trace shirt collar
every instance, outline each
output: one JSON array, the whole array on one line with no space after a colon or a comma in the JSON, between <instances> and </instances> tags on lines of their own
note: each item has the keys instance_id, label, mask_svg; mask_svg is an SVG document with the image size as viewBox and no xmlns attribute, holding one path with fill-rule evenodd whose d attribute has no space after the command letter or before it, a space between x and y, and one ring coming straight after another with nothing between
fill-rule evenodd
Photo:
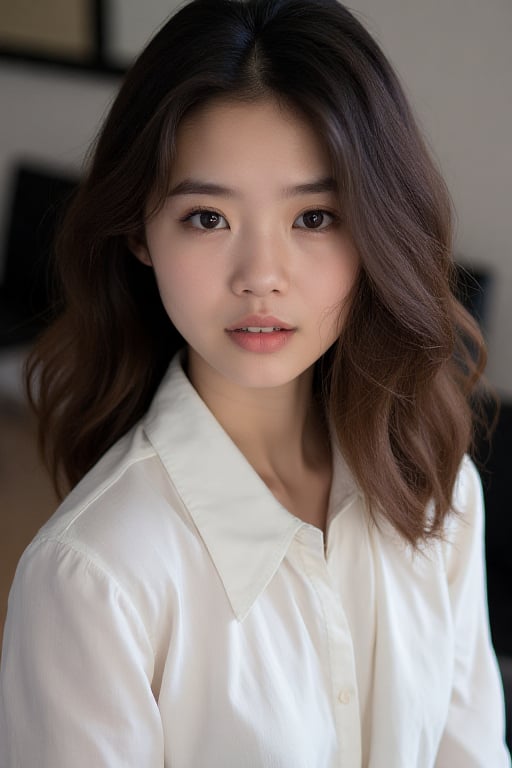
<instances>
[{"instance_id":1,"label":"shirt collar","mask_svg":"<svg viewBox=\"0 0 512 768\"><path fill-rule=\"evenodd\" d=\"M296 532L306 524L286 510L277 500L221 426L183 373L179 354L173 360L157 392L144 421L144 429L195 524L220 577L235 615L241 622L276 573ZM330 507L338 507L352 490L343 479L346 473L335 471Z\"/></svg>"}]
</instances>

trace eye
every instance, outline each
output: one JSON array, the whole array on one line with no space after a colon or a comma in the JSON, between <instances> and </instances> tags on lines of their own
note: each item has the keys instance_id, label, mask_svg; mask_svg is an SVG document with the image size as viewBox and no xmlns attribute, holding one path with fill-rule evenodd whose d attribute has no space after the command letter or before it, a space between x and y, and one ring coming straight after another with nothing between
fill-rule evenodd
<instances>
[{"instance_id":1,"label":"eye","mask_svg":"<svg viewBox=\"0 0 512 768\"><path fill-rule=\"evenodd\" d=\"M229 226L225 218L219 213L215 211L206 209L197 209L187 214L181 221L189 223L195 229L204 230L227 229L230 227Z\"/></svg>"},{"instance_id":2,"label":"eye","mask_svg":"<svg viewBox=\"0 0 512 768\"><path fill-rule=\"evenodd\" d=\"M300 228L321 230L325 229L335 221L335 216L327 211L318 209L319 210L309 210L300 215L294 222L294 227Z\"/></svg>"}]
</instances>

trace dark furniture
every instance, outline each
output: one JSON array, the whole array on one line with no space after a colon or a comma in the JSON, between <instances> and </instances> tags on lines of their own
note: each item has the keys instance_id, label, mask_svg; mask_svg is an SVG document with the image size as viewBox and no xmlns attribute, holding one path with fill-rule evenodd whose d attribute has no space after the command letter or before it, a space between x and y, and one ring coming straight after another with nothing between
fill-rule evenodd
<instances>
[{"instance_id":1,"label":"dark furniture","mask_svg":"<svg viewBox=\"0 0 512 768\"><path fill-rule=\"evenodd\" d=\"M22 163L13 170L9 192L7 235L3 260L2 281L0 285L0 348L29 343L45 326L51 317L51 251L56 224L66 202L75 188L77 180L71 176L56 173L30 164Z\"/></svg>"},{"instance_id":2,"label":"dark furniture","mask_svg":"<svg viewBox=\"0 0 512 768\"><path fill-rule=\"evenodd\" d=\"M512 486L511 482L512 468L512 402L502 402L493 436L489 439L481 435L477 441L475 455L477 462L481 462L480 471L484 492L486 511L486 535L485 539L486 551L489 615L494 646L497 654L503 681L506 703L507 729L507 743L512 752L512 595L511 591L512 575Z\"/></svg>"}]
</instances>

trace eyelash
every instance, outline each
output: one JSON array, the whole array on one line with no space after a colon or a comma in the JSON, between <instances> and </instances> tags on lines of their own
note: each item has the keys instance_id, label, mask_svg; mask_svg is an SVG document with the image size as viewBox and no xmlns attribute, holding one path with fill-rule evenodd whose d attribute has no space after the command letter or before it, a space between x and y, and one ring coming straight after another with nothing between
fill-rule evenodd
<instances>
[{"instance_id":1,"label":"eyelash","mask_svg":"<svg viewBox=\"0 0 512 768\"><path fill-rule=\"evenodd\" d=\"M227 223L226 217L225 217L216 210L211 208L200 207L202 208L195 208L188 212L187 214L180 218L180 222L185 224L189 223L194 216L199 215L205 213L209 213L214 214L226 220ZM192 228L205 232L210 231L215 231L214 229L208 230L207 228L203 229L196 227Z\"/></svg>"},{"instance_id":2,"label":"eyelash","mask_svg":"<svg viewBox=\"0 0 512 768\"><path fill-rule=\"evenodd\" d=\"M312 208L306 210L298 216L296 220L301 217L309 213L318 213L325 214L331 218L331 222L324 227L320 228L308 227L295 227L301 229L311 232L321 233L334 226L340 223L340 218L338 214L321 208ZM189 223L194 216L206 213L214 214L225 220L228 223L226 218L216 210L212 208L199 207L193 209L180 218L180 222L185 224ZM215 228L207 229L209 228L192 227L200 232L212 232L224 229L229 229L229 223L227 227Z\"/></svg>"}]
</instances>

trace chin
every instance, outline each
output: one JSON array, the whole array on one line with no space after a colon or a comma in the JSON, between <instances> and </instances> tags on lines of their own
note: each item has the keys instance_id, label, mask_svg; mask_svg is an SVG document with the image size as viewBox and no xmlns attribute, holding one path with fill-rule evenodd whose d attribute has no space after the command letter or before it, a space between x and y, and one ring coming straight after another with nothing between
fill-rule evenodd
<instances>
[{"instance_id":1,"label":"chin","mask_svg":"<svg viewBox=\"0 0 512 768\"><path fill-rule=\"evenodd\" d=\"M212 354L211 350L193 352L194 357L193 374L197 384L211 382L215 379L221 379L227 387L232 386L244 389L270 389L284 387L296 381L311 372L317 357L309 356L301 362L296 352L291 354L281 352L265 355L259 355L238 351L227 350L226 354Z\"/></svg>"},{"instance_id":2,"label":"chin","mask_svg":"<svg viewBox=\"0 0 512 768\"><path fill-rule=\"evenodd\" d=\"M248 389L268 389L284 387L296 381L310 370L311 366L302 367L286 365L283 361L264 359L251 360L251 364L242 369L238 367L223 371L219 371L223 377L230 381L237 386Z\"/></svg>"}]
</instances>

